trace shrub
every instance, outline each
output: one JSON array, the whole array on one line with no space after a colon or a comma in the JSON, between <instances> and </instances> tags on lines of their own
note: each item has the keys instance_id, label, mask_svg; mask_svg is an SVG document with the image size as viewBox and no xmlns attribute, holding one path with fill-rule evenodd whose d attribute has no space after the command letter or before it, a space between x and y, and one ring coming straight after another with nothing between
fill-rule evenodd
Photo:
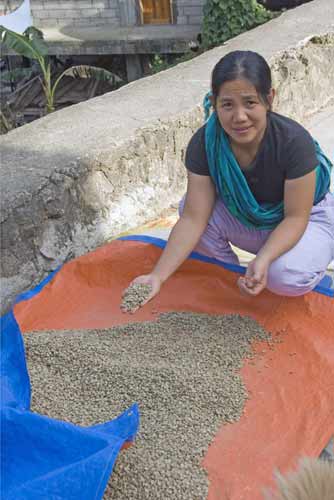
<instances>
[{"instance_id":1,"label":"shrub","mask_svg":"<svg viewBox=\"0 0 334 500\"><path fill-rule=\"evenodd\" d=\"M202 34L203 43L204 47L209 48L222 44L227 40L236 36L241 33L253 28L267 21L273 17L273 14L266 10L262 5L258 4L256 0L208 0L203 10L204 17L203 21Z\"/></svg>"}]
</instances>

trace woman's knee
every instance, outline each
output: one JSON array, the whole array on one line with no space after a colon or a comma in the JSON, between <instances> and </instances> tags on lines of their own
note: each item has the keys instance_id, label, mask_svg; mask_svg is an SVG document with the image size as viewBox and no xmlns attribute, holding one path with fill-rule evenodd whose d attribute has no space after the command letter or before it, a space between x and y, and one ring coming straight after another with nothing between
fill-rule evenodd
<instances>
[{"instance_id":1,"label":"woman's knee","mask_svg":"<svg viewBox=\"0 0 334 500\"><path fill-rule=\"evenodd\" d=\"M291 266L289 266L284 256L279 258L270 265L267 281L267 288L272 292L279 295L290 296L298 296L303 295L311 291L320 281L324 273L325 272L308 272L301 270L295 269Z\"/></svg>"}]
</instances>

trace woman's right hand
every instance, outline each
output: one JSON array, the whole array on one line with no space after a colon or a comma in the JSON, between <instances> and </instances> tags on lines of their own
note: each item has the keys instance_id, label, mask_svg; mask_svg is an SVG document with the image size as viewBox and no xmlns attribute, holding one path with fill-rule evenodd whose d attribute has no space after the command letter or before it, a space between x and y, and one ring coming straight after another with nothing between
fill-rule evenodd
<instances>
[{"instance_id":1,"label":"woman's right hand","mask_svg":"<svg viewBox=\"0 0 334 500\"><path fill-rule=\"evenodd\" d=\"M139 307L132 311L133 312L134 312L144 305L157 295L159 292L162 284L162 280L156 275L152 273L146 275L142 275L136 278L129 284L128 289L131 285L136 284L141 284L150 285L151 287L151 291L147 298L146 299ZM123 292L123 298L125 294L127 290L127 289Z\"/></svg>"}]
</instances>

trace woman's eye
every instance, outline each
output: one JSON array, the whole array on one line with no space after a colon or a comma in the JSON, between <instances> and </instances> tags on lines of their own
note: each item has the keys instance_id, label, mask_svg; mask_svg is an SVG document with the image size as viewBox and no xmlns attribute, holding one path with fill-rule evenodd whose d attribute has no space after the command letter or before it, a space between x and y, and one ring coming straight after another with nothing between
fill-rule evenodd
<instances>
[{"instance_id":1,"label":"woman's eye","mask_svg":"<svg viewBox=\"0 0 334 500\"><path fill-rule=\"evenodd\" d=\"M222 106L224 109L228 109L232 107L232 104L230 103L226 103L222 104Z\"/></svg>"},{"instance_id":2,"label":"woman's eye","mask_svg":"<svg viewBox=\"0 0 334 500\"><path fill-rule=\"evenodd\" d=\"M249 106L253 106L257 103L254 101L247 101L247 105Z\"/></svg>"}]
</instances>

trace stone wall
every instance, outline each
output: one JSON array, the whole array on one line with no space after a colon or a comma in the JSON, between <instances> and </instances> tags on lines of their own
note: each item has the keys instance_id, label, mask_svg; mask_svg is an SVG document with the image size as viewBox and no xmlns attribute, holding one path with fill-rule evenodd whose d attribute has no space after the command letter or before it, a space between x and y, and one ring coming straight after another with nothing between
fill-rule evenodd
<instances>
[{"instance_id":1,"label":"stone wall","mask_svg":"<svg viewBox=\"0 0 334 500\"><path fill-rule=\"evenodd\" d=\"M31 0L31 6L34 25L41 28L46 27L65 26L69 25L92 26L98 26L108 24L118 26L120 25L120 8L121 0ZM10 5L13 9L22 3L20 0L10 0ZM4 10L5 0L0 0L0 12Z\"/></svg>"},{"instance_id":2,"label":"stone wall","mask_svg":"<svg viewBox=\"0 0 334 500\"><path fill-rule=\"evenodd\" d=\"M184 192L186 175L183 163L185 149L192 134L203 122L201 102L209 87L210 73L215 63L228 51L243 48L259 51L270 62L277 91L276 110L301 121L327 104L334 96L332 70L334 63L333 8L328 5L327 0L316 0L232 40L225 45L207 52L192 60L160 73L127 85L116 91L75 106L64 109L0 137L1 159L1 280L2 310L6 308L20 291L30 288L59 265L98 246L121 232L128 230L158 216L164 209L177 202ZM316 18L319 36L313 37Z\"/></svg>"},{"instance_id":3,"label":"stone wall","mask_svg":"<svg viewBox=\"0 0 334 500\"><path fill-rule=\"evenodd\" d=\"M203 18L203 8L207 0L177 0L176 5L176 9L177 13L176 22L177 24L186 25L201 25Z\"/></svg>"},{"instance_id":4,"label":"stone wall","mask_svg":"<svg viewBox=\"0 0 334 500\"><path fill-rule=\"evenodd\" d=\"M40 1L32 0L32 8L34 21L40 26L60 26L65 25L96 26L108 24L119 26L120 20L119 4L118 0L54 0Z\"/></svg>"},{"instance_id":5,"label":"stone wall","mask_svg":"<svg viewBox=\"0 0 334 500\"><path fill-rule=\"evenodd\" d=\"M124 26L139 24L139 4L137 0L31 0L31 5L33 18L35 26L40 28L49 27L74 25L85 26L101 26L105 25ZM172 7L176 24L187 25L200 25L203 17L202 12L205 0L174 0ZM12 10L22 3L20 0L9 0L9 4ZM4 12L4 8L6 4L6 0L0 0L0 14Z\"/></svg>"}]
</instances>

